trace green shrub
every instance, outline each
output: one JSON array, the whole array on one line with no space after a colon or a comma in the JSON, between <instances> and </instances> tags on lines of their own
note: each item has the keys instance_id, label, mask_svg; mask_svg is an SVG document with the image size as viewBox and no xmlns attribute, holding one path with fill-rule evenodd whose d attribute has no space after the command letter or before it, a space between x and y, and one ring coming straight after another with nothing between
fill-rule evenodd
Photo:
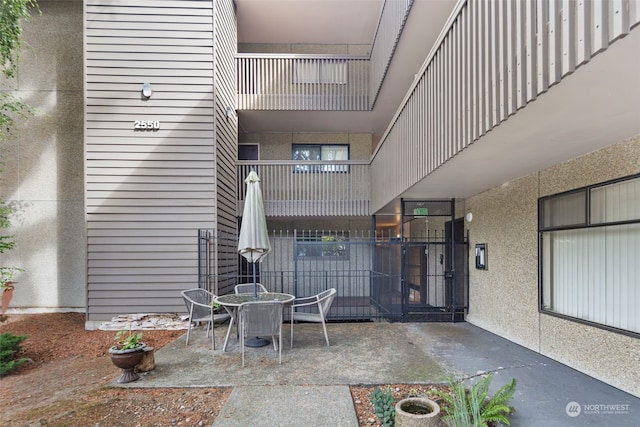
<instances>
[{"instance_id":1,"label":"green shrub","mask_svg":"<svg viewBox=\"0 0 640 427\"><path fill-rule=\"evenodd\" d=\"M15 356L20 350L20 343L27 337L23 335L14 335L8 332L6 333L0 334L0 377L6 376L13 370L26 363L28 359L24 358L16 359Z\"/></svg>"},{"instance_id":2,"label":"green shrub","mask_svg":"<svg viewBox=\"0 0 640 427\"><path fill-rule=\"evenodd\" d=\"M448 379L451 390L451 394L433 390L434 394L446 403L441 409L444 415L443 419L449 427L487 427L491 423L500 422L510 426L509 416L515 409L506 403L512 399L516 385L516 381L513 377L510 382L502 386L492 397L488 397L488 390L493 374L489 374L481 378L471 389L467 390L461 381L456 381L452 378Z\"/></svg>"},{"instance_id":3,"label":"green shrub","mask_svg":"<svg viewBox=\"0 0 640 427\"><path fill-rule=\"evenodd\" d=\"M393 427L395 422L395 401L390 387L388 386L385 392L379 388L374 389L371 395L371 401L374 407L374 410L377 416L384 427Z\"/></svg>"}]
</instances>

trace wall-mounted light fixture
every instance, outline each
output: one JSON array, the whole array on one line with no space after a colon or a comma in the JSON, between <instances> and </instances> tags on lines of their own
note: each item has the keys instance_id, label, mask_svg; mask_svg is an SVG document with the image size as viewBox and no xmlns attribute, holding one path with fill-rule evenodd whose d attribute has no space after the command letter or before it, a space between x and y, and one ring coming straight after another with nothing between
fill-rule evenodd
<instances>
[{"instance_id":1,"label":"wall-mounted light fixture","mask_svg":"<svg viewBox=\"0 0 640 427\"><path fill-rule=\"evenodd\" d=\"M226 109L226 116L228 120L238 119L237 118L237 116L234 110L229 106L227 106Z\"/></svg>"},{"instance_id":2,"label":"wall-mounted light fixture","mask_svg":"<svg viewBox=\"0 0 640 427\"><path fill-rule=\"evenodd\" d=\"M473 218L473 214L470 212L468 212L465 216L465 218L467 222L471 222Z\"/></svg>"},{"instance_id":3,"label":"wall-mounted light fixture","mask_svg":"<svg viewBox=\"0 0 640 427\"><path fill-rule=\"evenodd\" d=\"M152 91L150 83L147 82L143 83L143 84L141 92L143 99L149 99L152 95L153 92Z\"/></svg>"}]
</instances>

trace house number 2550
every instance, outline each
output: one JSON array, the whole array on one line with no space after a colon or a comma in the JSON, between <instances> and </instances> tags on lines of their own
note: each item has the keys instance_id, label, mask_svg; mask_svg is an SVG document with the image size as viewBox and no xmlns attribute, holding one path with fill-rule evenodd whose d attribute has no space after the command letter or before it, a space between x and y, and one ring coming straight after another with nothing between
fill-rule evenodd
<instances>
[{"instance_id":1,"label":"house number 2550","mask_svg":"<svg viewBox=\"0 0 640 427\"><path fill-rule=\"evenodd\" d=\"M157 121L137 120L135 121L134 122L134 130L159 130L160 128L160 123L161 122Z\"/></svg>"}]
</instances>

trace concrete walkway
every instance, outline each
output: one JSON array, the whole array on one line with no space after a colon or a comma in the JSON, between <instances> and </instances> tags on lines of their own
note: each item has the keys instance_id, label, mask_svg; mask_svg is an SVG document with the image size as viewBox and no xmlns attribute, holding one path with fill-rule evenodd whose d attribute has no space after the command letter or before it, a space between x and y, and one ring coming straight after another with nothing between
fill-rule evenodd
<instances>
[{"instance_id":1,"label":"concrete walkway","mask_svg":"<svg viewBox=\"0 0 640 427\"><path fill-rule=\"evenodd\" d=\"M289 348L289 325L284 325L282 363L278 364L277 355L272 346L246 349L246 368L241 368L241 358L236 340L232 339L226 353L221 351L226 325L216 327L217 350L212 351L203 330L192 331L190 346L186 347L184 335L155 354L156 369L128 387L233 387L232 394L213 426L358 426L348 385L382 385L394 383L441 383L450 375L460 378L472 377L482 372L495 372L492 384L492 392L515 376L518 383L512 404L516 409L511 426L565 427L570 426L621 426L640 427L640 399L605 384L554 361L467 323L381 323L329 323L328 329L331 346L326 348L320 324L295 324L293 349Z\"/></svg>"}]
</instances>

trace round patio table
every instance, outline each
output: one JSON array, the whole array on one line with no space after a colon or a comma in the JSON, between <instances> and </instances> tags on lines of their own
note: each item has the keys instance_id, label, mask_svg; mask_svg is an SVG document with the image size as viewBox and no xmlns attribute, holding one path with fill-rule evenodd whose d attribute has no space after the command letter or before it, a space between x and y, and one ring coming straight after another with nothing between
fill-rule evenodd
<instances>
[{"instance_id":1,"label":"round patio table","mask_svg":"<svg viewBox=\"0 0 640 427\"><path fill-rule=\"evenodd\" d=\"M245 293L221 295L214 297L214 303L217 303L224 307L231 317L223 346L223 351L226 351L229 336L232 328L236 320L236 313L239 306L244 303L258 301L266 302L271 301L277 301L286 304L290 303L295 299L294 295L284 293L268 292L266 293L258 293L257 296L252 293Z\"/></svg>"}]
</instances>

